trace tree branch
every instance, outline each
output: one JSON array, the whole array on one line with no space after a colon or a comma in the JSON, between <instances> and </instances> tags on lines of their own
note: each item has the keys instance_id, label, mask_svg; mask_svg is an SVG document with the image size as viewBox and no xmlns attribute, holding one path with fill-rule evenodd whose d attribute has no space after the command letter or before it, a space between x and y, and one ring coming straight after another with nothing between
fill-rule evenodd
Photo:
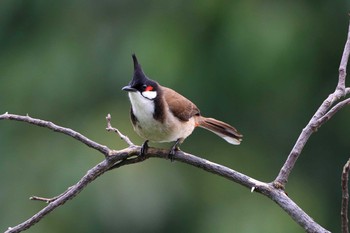
<instances>
[{"instance_id":1,"label":"tree branch","mask_svg":"<svg viewBox=\"0 0 350 233\"><path fill-rule=\"evenodd\" d=\"M71 129L59 126L49 121L45 121L40 119L32 118L27 114L26 116L25 116L10 114L7 112L1 115L0 116L0 120L4 120L5 119L19 121L25 122L38 126L47 128L57 132L62 133L71 137L72 137L88 146L97 150L106 156L107 156L110 150L107 146L101 145L95 142L81 134Z\"/></svg>"},{"instance_id":2,"label":"tree branch","mask_svg":"<svg viewBox=\"0 0 350 233\"><path fill-rule=\"evenodd\" d=\"M348 226L348 204L349 200L348 185L348 180L350 165L350 157L349 159L345 165L344 165L341 178L342 196L341 215L341 225L342 233L349 233Z\"/></svg>"},{"instance_id":3,"label":"tree branch","mask_svg":"<svg viewBox=\"0 0 350 233\"><path fill-rule=\"evenodd\" d=\"M121 139L125 141L129 146L135 146L128 137L124 135L117 129L112 127L111 124L111 116L109 113L106 118L107 122L107 126L106 130L110 132L111 131L115 132L119 135Z\"/></svg>"},{"instance_id":4,"label":"tree branch","mask_svg":"<svg viewBox=\"0 0 350 233\"><path fill-rule=\"evenodd\" d=\"M347 38L344 49L339 68L339 72L338 83L335 91L326 98L306 126L302 131L297 140L288 157L280 171L274 182L276 186L283 189L288 181L288 178L293 168L303 149L309 138L319 127L333 116L335 112L339 110L349 103L349 99L343 101L339 103L333 108L329 111L333 104L350 92L348 87L347 89L345 85L346 73L346 69L350 52L350 22L349 24Z\"/></svg>"},{"instance_id":5,"label":"tree branch","mask_svg":"<svg viewBox=\"0 0 350 233\"><path fill-rule=\"evenodd\" d=\"M333 107L322 117L316 121L315 120L315 125L311 126L315 129L313 130L316 130L321 126L335 115L335 113L336 113L345 106L350 104L350 98L348 98L338 103Z\"/></svg>"},{"instance_id":6,"label":"tree branch","mask_svg":"<svg viewBox=\"0 0 350 233\"><path fill-rule=\"evenodd\" d=\"M348 62L350 51L350 25L349 23L348 35L347 33L347 38L343 52L339 68L339 77L337 87L336 89L344 93L345 91L346 83L345 85L346 75L346 70Z\"/></svg>"},{"instance_id":7,"label":"tree branch","mask_svg":"<svg viewBox=\"0 0 350 233\"><path fill-rule=\"evenodd\" d=\"M98 164L87 172L76 184L70 187L64 192L56 197L52 198L32 197L33 200L37 200L44 201L49 203L46 207L30 218L17 226L9 228L5 233L11 233L20 232L27 229L32 226L58 207L64 204L69 200L73 199L77 195L90 183L109 170L131 164L138 163L150 158L159 158L168 159L168 155L169 151L164 149L149 148L143 157L138 156L141 148L131 143L129 147L122 150L111 150L89 139L74 131L42 120L5 113L6 114L0 115L0 120L7 119L21 121L48 128L52 130L66 134L103 153L108 155L105 160ZM229 168L181 151L179 151L174 155L173 159L193 166L223 177L234 182L242 185L250 189L266 196L278 204L284 210L301 226L308 232L329 232L318 224L309 216L280 189L275 188L273 184L262 182ZM107 116L107 120L108 128L113 128L110 124L110 116ZM112 130L115 132L122 135L121 138L125 140L125 137L118 131ZM78 137L71 135L81 135Z\"/></svg>"}]
</instances>

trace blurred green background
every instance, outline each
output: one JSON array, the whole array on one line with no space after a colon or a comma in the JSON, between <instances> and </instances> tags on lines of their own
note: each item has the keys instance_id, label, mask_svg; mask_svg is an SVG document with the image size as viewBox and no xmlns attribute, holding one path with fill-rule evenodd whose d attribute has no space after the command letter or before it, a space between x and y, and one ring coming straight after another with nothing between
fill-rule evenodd
<instances>
[{"instance_id":1,"label":"blurred green background","mask_svg":"<svg viewBox=\"0 0 350 233\"><path fill-rule=\"evenodd\" d=\"M338 68L347 33L350 2L325 0L315 1L209 1L137 1L115 0L87 1L1 0L0 5L0 112L31 115L75 130L100 143L115 149L123 149L127 145L114 134L105 132L107 113L111 113L113 126L118 128L138 144L143 142L132 130L129 120L129 102L126 94L120 90L131 79L133 69L131 55L135 51L146 75L178 91L196 103L203 115L214 117L232 124L244 134L244 142L236 148L206 130L198 129L181 145L183 150L229 167L260 180L270 182L275 178L302 129L323 100L334 90L337 82ZM87 187L78 197L59 208L26 232L197 232L241 232L245 233L304 232L301 228L272 201L237 184L179 162L152 159L143 163L125 167L105 174ZM26 220L46 204L27 200L30 195L55 196L77 181L93 166L104 159L101 154L66 136L20 122L0 121L0 231ZM349 124L350 108L343 110L311 137L290 177L287 189L289 196L320 224L333 232L340 232L340 209L341 199L340 178L342 167L350 155Z\"/></svg>"}]
</instances>

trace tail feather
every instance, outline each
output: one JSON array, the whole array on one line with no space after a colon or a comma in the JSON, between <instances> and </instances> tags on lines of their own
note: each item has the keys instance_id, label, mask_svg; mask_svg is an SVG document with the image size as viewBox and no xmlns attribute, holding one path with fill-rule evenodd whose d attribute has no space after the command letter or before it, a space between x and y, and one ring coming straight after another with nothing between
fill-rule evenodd
<instances>
[{"instance_id":1,"label":"tail feather","mask_svg":"<svg viewBox=\"0 0 350 233\"><path fill-rule=\"evenodd\" d=\"M219 136L225 140L229 143L236 145L238 145L241 143L243 135L238 132L234 127L224 122L211 118L200 117L197 121L197 125L200 127L204 128L214 133Z\"/></svg>"}]
</instances>

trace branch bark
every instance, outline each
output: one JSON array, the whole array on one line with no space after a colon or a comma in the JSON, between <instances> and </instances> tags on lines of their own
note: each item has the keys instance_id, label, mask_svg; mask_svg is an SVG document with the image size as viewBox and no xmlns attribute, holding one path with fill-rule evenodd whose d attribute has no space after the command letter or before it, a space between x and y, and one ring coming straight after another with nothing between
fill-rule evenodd
<instances>
[{"instance_id":1,"label":"branch bark","mask_svg":"<svg viewBox=\"0 0 350 233\"><path fill-rule=\"evenodd\" d=\"M349 198L348 185L348 181L350 165L350 157L349 159L345 165L344 165L341 178L342 196L341 216L341 225L342 233L349 233L348 226L348 206Z\"/></svg>"}]
</instances>

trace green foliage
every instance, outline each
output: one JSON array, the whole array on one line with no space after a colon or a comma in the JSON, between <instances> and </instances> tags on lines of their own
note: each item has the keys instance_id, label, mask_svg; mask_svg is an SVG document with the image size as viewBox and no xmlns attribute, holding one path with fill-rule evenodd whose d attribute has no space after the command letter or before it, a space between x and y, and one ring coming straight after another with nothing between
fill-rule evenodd
<instances>
[{"instance_id":1,"label":"green foliage","mask_svg":"<svg viewBox=\"0 0 350 233\"><path fill-rule=\"evenodd\" d=\"M109 1L35 1L1 0L0 8L0 112L26 114L72 128L111 148L120 149L126 146L118 137L105 131L105 115L112 113L113 125L129 136L136 144L143 142L133 131L128 119L129 105L126 94L121 89L132 77L131 53L135 52L147 75L187 96L201 109L203 115L217 118L236 126L245 136L241 146L235 147L206 131L198 130L183 143L182 149L242 172L264 181L273 181L299 134L318 106L336 86L338 66L347 32L349 4L344 1L290 2L254 1ZM95 181L75 199L51 214L27 232L245 232L302 232L301 228L273 202L242 187L221 178L179 163L153 159L141 164L125 167L109 173ZM55 196L77 181L91 167L104 158L97 152L65 136L40 128L17 122L0 121L0 229L4 230L25 220L38 211L44 204L27 200L30 195ZM340 176L342 168L349 155L349 109L340 112L311 138L290 177L287 192L308 213L327 229L340 232Z\"/></svg>"}]
</instances>

